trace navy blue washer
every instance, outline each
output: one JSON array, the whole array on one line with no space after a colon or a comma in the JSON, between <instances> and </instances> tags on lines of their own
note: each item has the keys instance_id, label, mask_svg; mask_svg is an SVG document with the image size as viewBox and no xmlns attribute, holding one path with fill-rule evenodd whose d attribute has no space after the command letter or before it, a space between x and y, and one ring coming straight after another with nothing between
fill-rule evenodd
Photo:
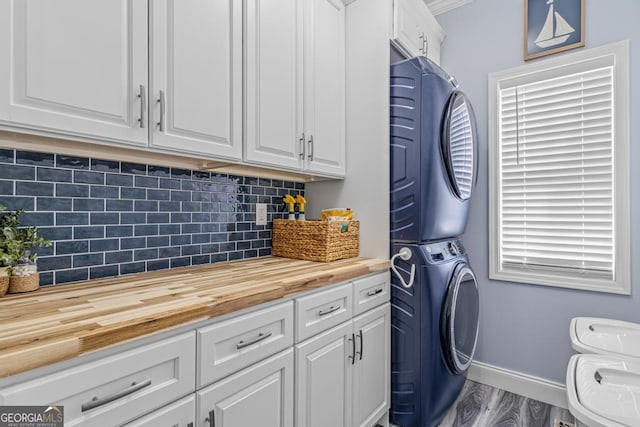
<instances>
[{"instance_id":1,"label":"navy blue washer","mask_svg":"<svg viewBox=\"0 0 640 427\"><path fill-rule=\"evenodd\" d=\"M408 282L411 263L416 265L414 285L410 288L404 288L396 276L392 273L391 311L392 315L391 376L391 403L390 418L392 423L401 427L433 427L439 423L459 393L465 381L467 370L474 353L477 340L479 307L478 290L474 274L469 266L466 251L458 239L416 245L397 243L392 245L392 253L398 253L401 247L407 247L413 252L409 261L396 260L396 265Z\"/></svg>"},{"instance_id":2,"label":"navy blue washer","mask_svg":"<svg viewBox=\"0 0 640 427\"><path fill-rule=\"evenodd\" d=\"M468 219L469 199L476 181L477 150L475 117L470 103L466 97L457 87L456 81L434 63L422 56L396 63L391 65L390 98L390 154L391 162L390 221L391 241L413 243L431 241L460 236L464 233Z\"/></svg>"}]
</instances>

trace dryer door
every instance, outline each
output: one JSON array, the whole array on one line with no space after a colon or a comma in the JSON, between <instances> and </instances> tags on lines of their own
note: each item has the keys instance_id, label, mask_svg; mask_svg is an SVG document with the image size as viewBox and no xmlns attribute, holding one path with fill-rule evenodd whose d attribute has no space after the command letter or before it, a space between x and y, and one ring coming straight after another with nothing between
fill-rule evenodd
<instances>
[{"instance_id":1,"label":"dryer door","mask_svg":"<svg viewBox=\"0 0 640 427\"><path fill-rule=\"evenodd\" d=\"M443 309L441 323L444 356L449 367L454 374L462 373L467 370L474 356L477 341L479 321L479 299L477 282L473 272L466 262L460 262L455 266L448 288L447 295Z\"/></svg>"},{"instance_id":2,"label":"dryer door","mask_svg":"<svg viewBox=\"0 0 640 427\"><path fill-rule=\"evenodd\" d=\"M470 101L461 91L454 91L449 99L442 124L441 150L451 187L457 198L464 201L470 198L477 179L477 134L475 116Z\"/></svg>"}]
</instances>

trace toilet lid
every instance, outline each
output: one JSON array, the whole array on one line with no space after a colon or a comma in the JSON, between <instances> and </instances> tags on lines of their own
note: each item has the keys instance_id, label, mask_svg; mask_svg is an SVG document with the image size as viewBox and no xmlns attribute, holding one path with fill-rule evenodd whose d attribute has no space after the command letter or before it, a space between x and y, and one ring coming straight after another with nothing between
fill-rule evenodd
<instances>
[{"instance_id":1,"label":"toilet lid","mask_svg":"<svg viewBox=\"0 0 640 427\"><path fill-rule=\"evenodd\" d=\"M640 324L609 319L582 317L572 319L570 329L570 334L573 348L577 351L583 353L592 353L616 355L631 357L640 358Z\"/></svg>"},{"instance_id":2,"label":"toilet lid","mask_svg":"<svg viewBox=\"0 0 640 427\"><path fill-rule=\"evenodd\" d=\"M569 409L574 416L584 423L594 427L640 426L640 362L620 357L590 354L579 354L571 357L567 373L567 393Z\"/></svg>"}]
</instances>

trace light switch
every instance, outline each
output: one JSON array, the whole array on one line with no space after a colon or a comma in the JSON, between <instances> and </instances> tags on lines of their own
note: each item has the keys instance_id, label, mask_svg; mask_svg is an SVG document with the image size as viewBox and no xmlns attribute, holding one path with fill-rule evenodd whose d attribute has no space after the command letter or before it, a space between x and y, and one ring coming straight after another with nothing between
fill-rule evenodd
<instances>
[{"instance_id":1,"label":"light switch","mask_svg":"<svg viewBox=\"0 0 640 427\"><path fill-rule=\"evenodd\" d=\"M266 225L267 223L267 204L263 203L257 203L256 206L256 225Z\"/></svg>"}]
</instances>

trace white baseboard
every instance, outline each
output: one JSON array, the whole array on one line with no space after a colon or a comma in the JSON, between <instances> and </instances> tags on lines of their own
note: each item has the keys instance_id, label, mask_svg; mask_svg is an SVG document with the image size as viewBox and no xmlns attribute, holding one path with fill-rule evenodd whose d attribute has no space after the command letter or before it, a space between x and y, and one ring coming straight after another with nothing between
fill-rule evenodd
<instances>
[{"instance_id":1,"label":"white baseboard","mask_svg":"<svg viewBox=\"0 0 640 427\"><path fill-rule=\"evenodd\" d=\"M566 394L566 386L561 384L525 374L501 368L480 362L474 361L470 367L467 379L474 381L540 401L562 408L568 408Z\"/></svg>"}]
</instances>

